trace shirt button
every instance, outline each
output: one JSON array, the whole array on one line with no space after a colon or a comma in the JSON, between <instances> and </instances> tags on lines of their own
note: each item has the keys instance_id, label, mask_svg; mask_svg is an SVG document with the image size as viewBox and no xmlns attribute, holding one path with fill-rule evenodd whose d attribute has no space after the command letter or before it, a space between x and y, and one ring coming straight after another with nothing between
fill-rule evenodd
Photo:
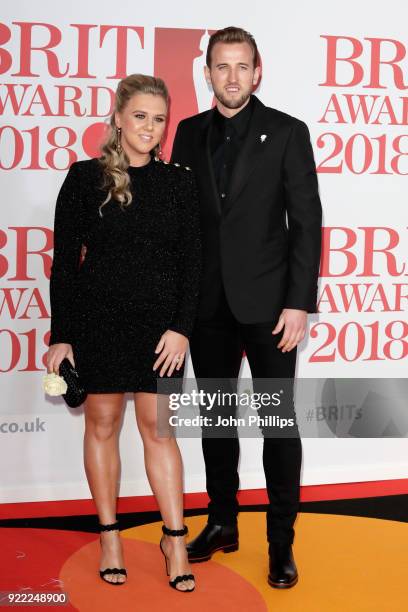
<instances>
[{"instance_id":1,"label":"shirt button","mask_svg":"<svg viewBox=\"0 0 408 612\"><path fill-rule=\"evenodd\" d=\"M226 196L226 194L225 193L221 193L221 198L225 198Z\"/></svg>"}]
</instances>

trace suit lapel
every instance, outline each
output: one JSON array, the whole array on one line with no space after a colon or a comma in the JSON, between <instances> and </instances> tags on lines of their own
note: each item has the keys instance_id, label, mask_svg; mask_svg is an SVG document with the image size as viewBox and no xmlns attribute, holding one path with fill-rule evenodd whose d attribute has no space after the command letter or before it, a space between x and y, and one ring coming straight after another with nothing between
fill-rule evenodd
<instances>
[{"instance_id":1,"label":"suit lapel","mask_svg":"<svg viewBox=\"0 0 408 612\"><path fill-rule=\"evenodd\" d=\"M210 145L211 131L212 122L211 121L206 132L206 146L205 146L207 162L210 178L211 187L214 198L217 210L221 215L221 204L220 197L216 182L213 163L211 155L211 149Z\"/></svg>"},{"instance_id":2,"label":"suit lapel","mask_svg":"<svg viewBox=\"0 0 408 612\"><path fill-rule=\"evenodd\" d=\"M254 96L255 100L253 112L248 128L248 132L243 146L236 160L231 178L229 193L223 210L227 212L231 207L248 180L252 172L262 157L266 148L271 140L271 136L268 132L268 127L265 106Z\"/></svg>"},{"instance_id":3,"label":"suit lapel","mask_svg":"<svg viewBox=\"0 0 408 612\"><path fill-rule=\"evenodd\" d=\"M198 145L197 147L198 155L197 174L199 174L201 185L201 189L205 194L205 199L213 202L218 213L221 213L221 205L215 178L211 156L210 147L210 133L213 114L215 110L211 110L206 116L204 120L198 135Z\"/></svg>"}]
</instances>

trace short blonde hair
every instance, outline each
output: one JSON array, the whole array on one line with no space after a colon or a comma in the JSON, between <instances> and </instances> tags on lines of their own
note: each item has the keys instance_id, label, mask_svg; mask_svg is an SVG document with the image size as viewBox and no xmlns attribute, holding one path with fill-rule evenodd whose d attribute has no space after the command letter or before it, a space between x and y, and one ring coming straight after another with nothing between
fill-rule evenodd
<instances>
[{"instance_id":1,"label":"short blonde hair","mask_svg":"<svg viewBox=\"0 0 408 612\"><path fill-rule=\"evenodd\" d=\"M209 40L206 56L206 63L209 68L211 67L211 55L213 47L217 42L230 44L235 43L243 43L245 42L249 44L253 53L253 65L255 69L260 63L260 58L257 46L254 37L244 29L232 26L230 26L223 29L219 30L212 34Z\"/></svg>"}]
</instances>

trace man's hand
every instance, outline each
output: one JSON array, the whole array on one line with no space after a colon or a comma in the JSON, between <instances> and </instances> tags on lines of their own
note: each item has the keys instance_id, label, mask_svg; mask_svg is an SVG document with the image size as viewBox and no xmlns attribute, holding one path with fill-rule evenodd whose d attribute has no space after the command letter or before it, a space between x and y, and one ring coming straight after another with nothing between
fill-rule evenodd
<instances>
[{"instance_id":1,"label":"man's hand","mask_svg":"<svg viewBox=\"0 0 408 612\"><path fill-rule=\"evenodd\" d=\"M162 377L168 368L167 376L171 376L174 370L180 370L183 363L188 346L188 339L183 335L168 329L161 337L159 342L154 352L160 354L154 365L152 370L156 370L162 363L163 365L160 371L160 376Z\"/></svg>"},{"instance_id":2,"label":"man's hand","mask_svg":"<svg viewBox=\"0 0 408 612\"><path fill-rule=\"evenodd\" d=\"M305 335L307 320L307 311L303 310L285 308L282 311L277 324L271 334L278 334L284 327L284 333L277 347L278 348L282 348L283 353L291 350L296 347L298 343L302 341Z\"/></svg>"}]
</instances>

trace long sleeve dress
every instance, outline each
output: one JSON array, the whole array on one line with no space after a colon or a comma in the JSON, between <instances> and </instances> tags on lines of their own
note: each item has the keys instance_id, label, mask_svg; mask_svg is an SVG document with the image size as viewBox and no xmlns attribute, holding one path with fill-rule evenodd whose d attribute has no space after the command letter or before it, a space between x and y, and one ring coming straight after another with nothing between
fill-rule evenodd
<instances>
[{"instance_id":1,"label":"long sleeve dress","mask_svg":"<svg viewBox=\"0 0 408 612\"><path fill-rule=\"evenodd\" d=\"M143 391L157 393L157 374L152 368L158 356L154 351L162 334L168 329L190 336L196 314L201 270L201 248L198 199L193 173L188 169L153 159L146 166L128 168L133 200L123 211L117 201L111 200L98 211L107 194L101 187L103 172L99 160L95 158L73 163L59 192L55 210L54 231L54 252L50 281L51 329L49 344L68 343L72 344L76 368L88 393L130 392ZM182 368L174 371L172 378L183 378ZM82 245L86 247L86 258L80 263Z\"/></svg>"}]
</instances>

